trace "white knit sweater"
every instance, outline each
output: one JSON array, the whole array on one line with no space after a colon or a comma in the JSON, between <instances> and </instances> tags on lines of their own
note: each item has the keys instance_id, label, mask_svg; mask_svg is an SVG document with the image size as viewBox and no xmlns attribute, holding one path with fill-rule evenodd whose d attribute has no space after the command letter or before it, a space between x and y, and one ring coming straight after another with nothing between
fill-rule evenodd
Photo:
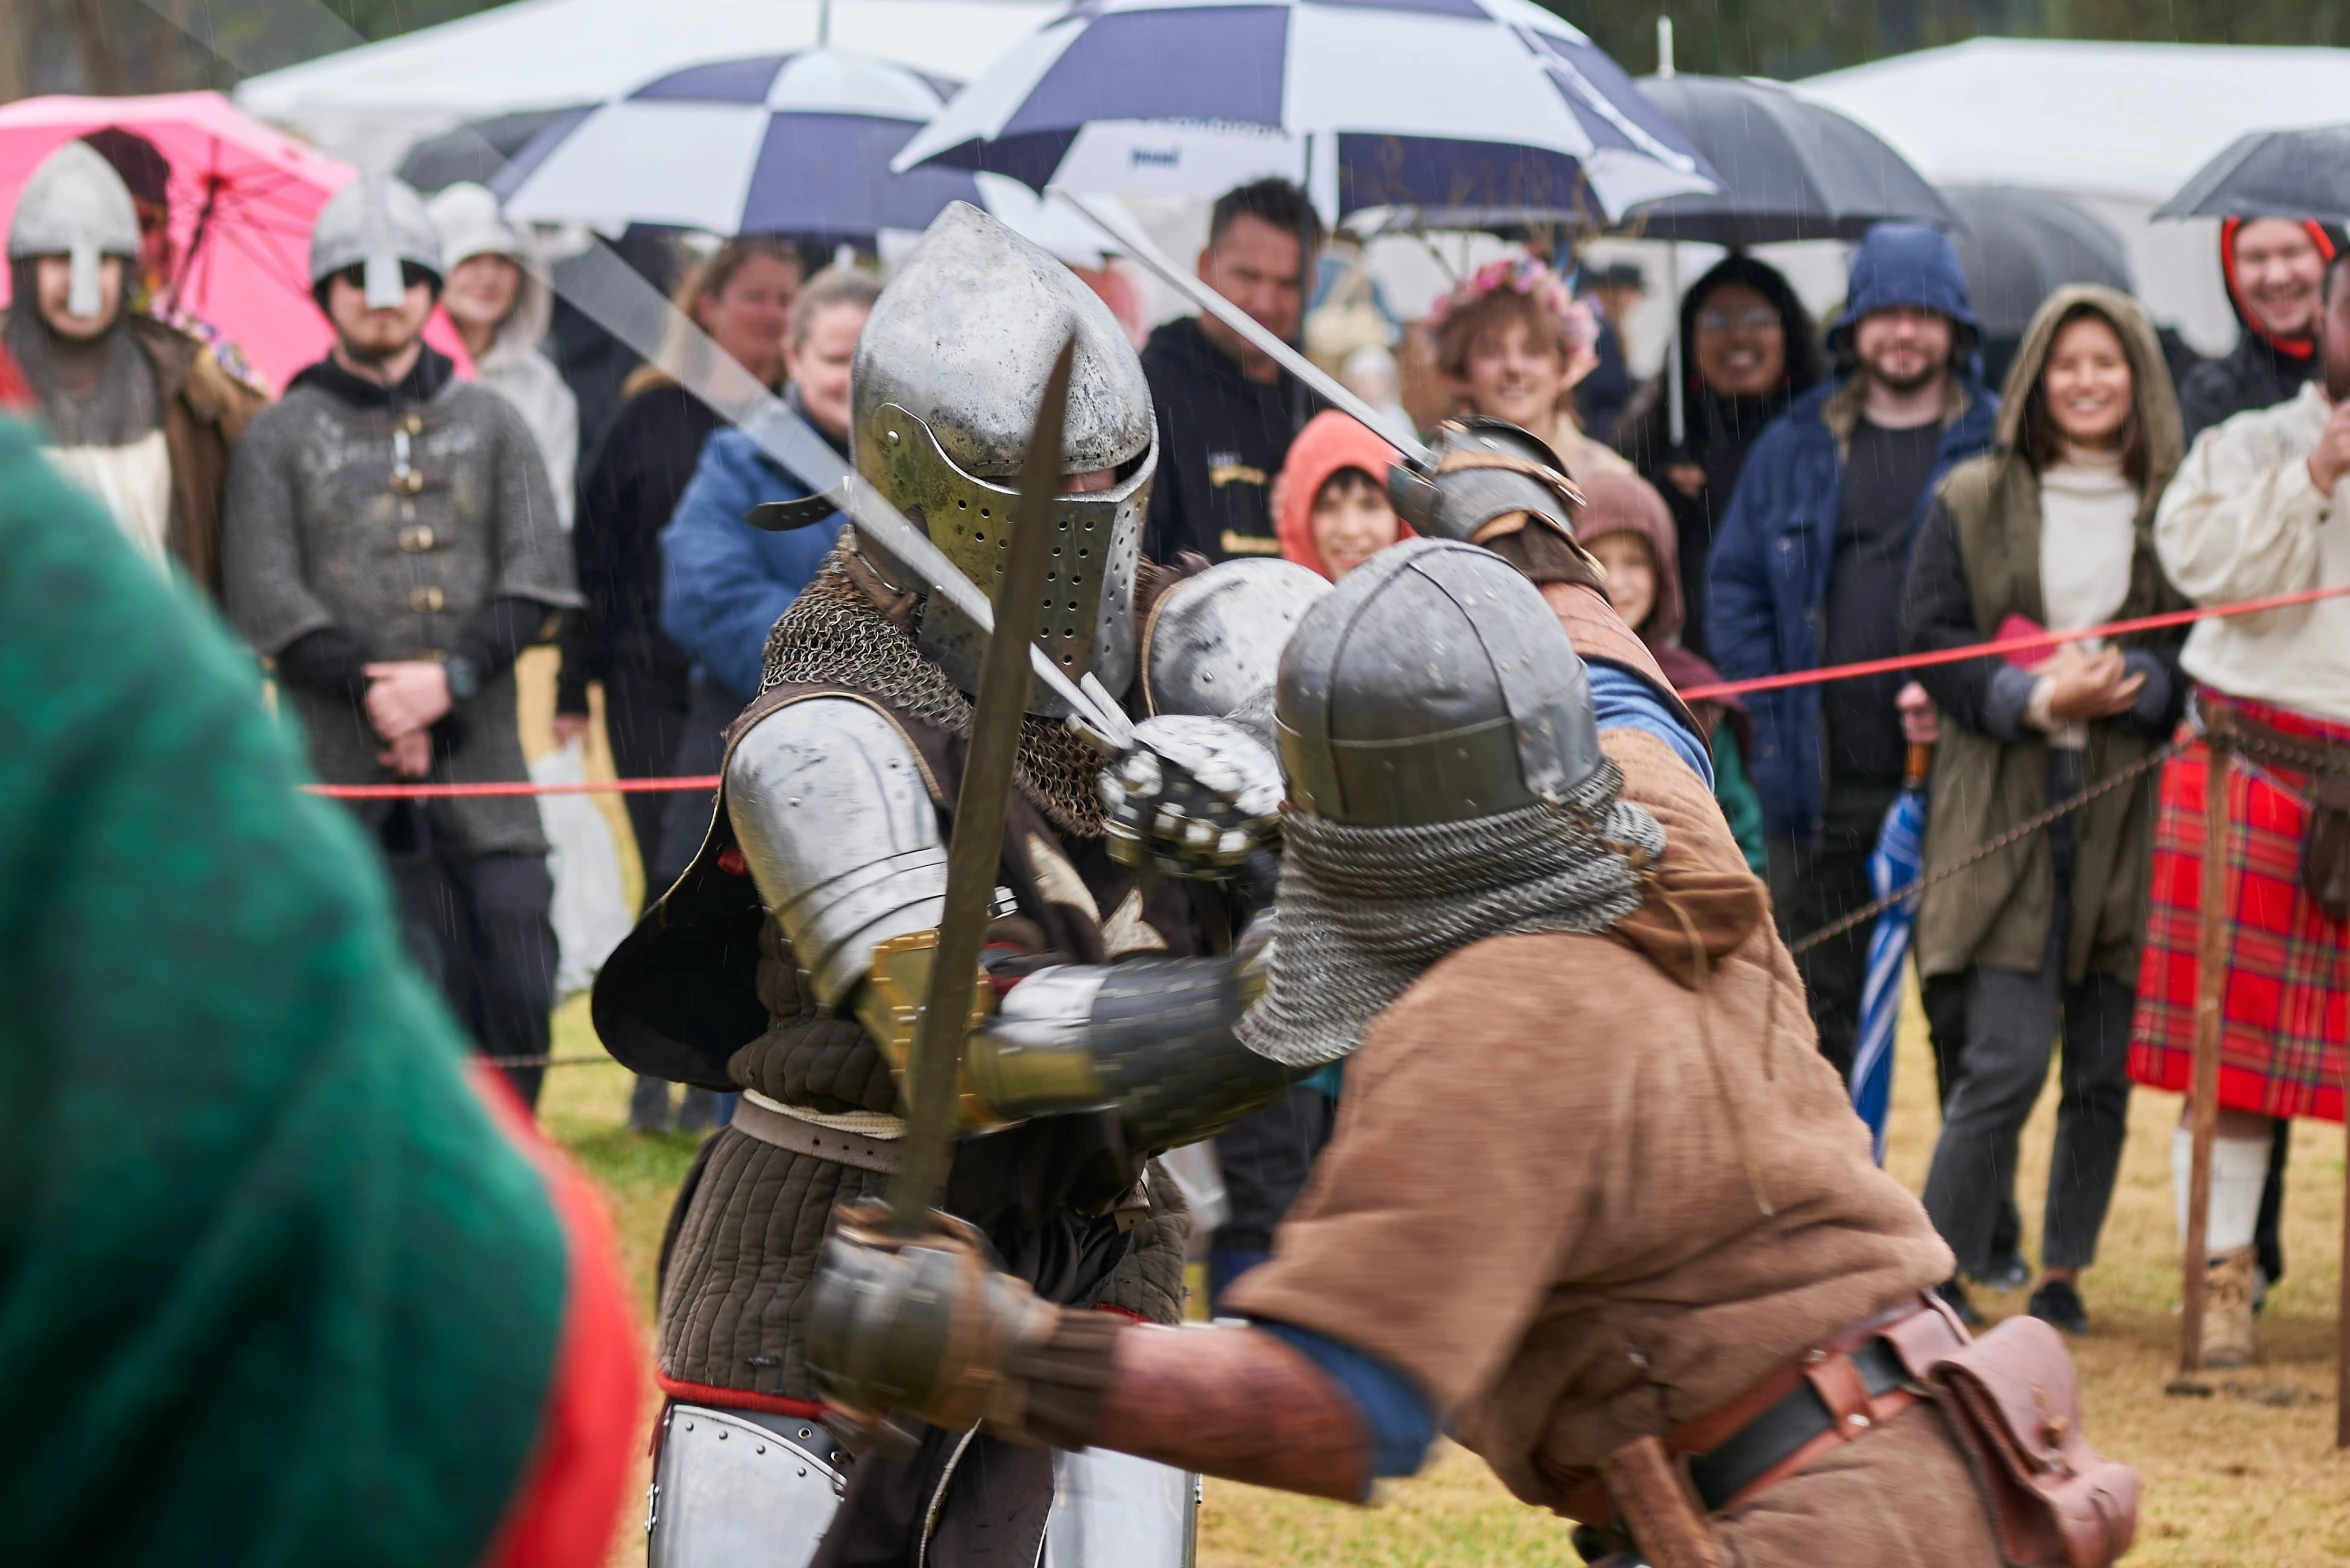
<instances>
[{"instance_id":1,"label":"white knit sweater","mask_svg":"<svg viewBox=\"0 0 2350 1568\"><path fill-rule=\"evenodd\" d=\"M2327 496L2315 489L2306 464L2332 410L2322 387L2310 382L2288 403L2239 415L2204 432L2194 444L2157 511L2156 542L2166 572L2182 592L2199 604L2229 602L2350 583L2350 520L2341 519L2344 486ZM2181 663L2189 675L2225 693L2290 708L2331 723L2350 724L2350 597L2261 613L2199 622L2185 645Z\"/></svg>"}]
</instances>

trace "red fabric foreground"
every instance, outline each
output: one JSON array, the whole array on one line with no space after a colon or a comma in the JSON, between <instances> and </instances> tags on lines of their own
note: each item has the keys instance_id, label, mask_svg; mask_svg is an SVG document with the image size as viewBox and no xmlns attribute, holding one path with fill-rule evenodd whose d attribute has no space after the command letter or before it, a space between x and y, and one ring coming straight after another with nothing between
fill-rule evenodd
<instances>
[{"instance_id":1,"label":"red fabric foreground","mask_svg":"<svg viewBox=\"0 0 2350 1568\"><path fill-rule=\"evenodd\" d=\"M2346 1045L2350 1038L2350 927L2328 920L2298 886L2298 857L2306 816L2304 776L2238 758L2230 771L2228 810L2230 825L2226 886L2229 962L2223 1002L2219 1096L2224 1109L2342 1121ZM2149 937L2144 953L2129 1069L2135 1082L2180 1093L2190 1089L2199 968L2198 943L2208 752L2200 743L2164 766L2155 832ZM2244 715L2287 733L2350 744L2350 730L2265 704L2224 698Z\"/></svg>"},{"instance_id":2,"label":"red fabric foreground","mask_svg":"<svg viewBox=\"0 0 2350 1568\"><path fill-rule=\"evenodd\" d=\"M535 1449L489 1551L482 1557L483 1568L598 1568L609 1559L641 1433L641 1403L648 1356L626 1293L609 1216L586 1176L542 1137L499 1074L482 1068L473 1079L507 1136L531 1158L543 1177L568 1243L570 1270L564 1318Z\"/></svg>"}]
</instances>

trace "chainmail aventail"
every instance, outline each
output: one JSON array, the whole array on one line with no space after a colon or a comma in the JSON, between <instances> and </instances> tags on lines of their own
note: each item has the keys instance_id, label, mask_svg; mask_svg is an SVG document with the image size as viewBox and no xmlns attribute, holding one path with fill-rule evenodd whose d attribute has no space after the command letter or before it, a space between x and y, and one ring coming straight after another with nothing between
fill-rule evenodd
<instances>
[{"instance_id":1,"label":"chainmail aventail","mask_svg":"<svg viewBox=\"0 0 2350 1568\"><path fill-rule=\"evenodd\" d=\"M1568 801L1434 826L1378 828L1339 824L1298 810L1286 813L1276 931L1266 992L1237 1027L1242 1042L1265 1057L1302 1068L1352 1053L1371 1021L1435 963L1460 948L1493 936L1542 932L1598 933L1632 912L1641 902L1640 868L1654 864L1665 850L1664 830L1645 809L1619 800L1623 774L1613 760L1604 760Z\"/></svg>"},{"instance_id":2,"label":"chainmail aventail","mask_svg":"<svg viewBox=\"0 0 2350 1568\"><path fill-rule=\"evenodd\" d=\"M761 692L783 684L832 684L864 692L930 726L967 737L973 721L972 703L940 666L923 656L918 647L921 606L917 601L902 627L858 586L843 559L848 533L771 631L762 662ZM1061 720L1032 714L1024 720L1014 782L1060 831L1082 837L1100 837L1104 830L1104 810L1096 785L1104 758Z\"/></svg>"}]
</instances>

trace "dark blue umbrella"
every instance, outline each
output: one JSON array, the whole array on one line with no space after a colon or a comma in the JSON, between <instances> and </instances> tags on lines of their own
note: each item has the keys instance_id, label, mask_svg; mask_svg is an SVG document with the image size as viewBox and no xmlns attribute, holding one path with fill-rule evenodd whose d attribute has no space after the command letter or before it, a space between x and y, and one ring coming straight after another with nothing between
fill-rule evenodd
<instances>
[{"instance_id":1,"label":"dark blue umbrella","mask_svg":"<svg viewBox=\"0 0 2350 1568\"><path fill-rule=\"evenodd\" d=\"M890 161L922 124L938 112L954 85L889 62L838 50L818 50L694 66L662 76L609 103L569 112L523 147L493 184L511 218L541 221L579 220L614 233L632 223L665 225L720 234L775 234L817 244L872 246L880 229L923 230L949 202L981 200L969 172L942 168L892 174Z\"/></svg>"},{"instance_id":2,"label":"dark blue umbrella","mask_svg":"<svg viewBox=\"0 0 2350 1568\"><path fill-rule=\"evenodd\" d=\"M1092 194L1213 196L1239 181L1274 173L1302 182L1331 216L1387 207L1560 211L1610 217L1634 203L1715 186L1686 141L1585 34L1529 0L1243 0L1207 5L1178 0L1080 0L1065 15L1020 44L961 93L897 159L902 169L929 161Z\"/></svg>"}]
</instances>

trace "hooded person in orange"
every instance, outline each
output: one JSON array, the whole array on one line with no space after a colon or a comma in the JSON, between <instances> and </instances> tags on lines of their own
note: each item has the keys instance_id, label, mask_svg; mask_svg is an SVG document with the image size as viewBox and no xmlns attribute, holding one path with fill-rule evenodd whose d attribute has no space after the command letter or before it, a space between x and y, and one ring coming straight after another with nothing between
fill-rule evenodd
<instances>
[{"instance_id":1,"label":"hooded person in orange","mask_svg":"<svg viewBox=\"0 0 2350 1568\"><path fill-rule=\"evenodd\" d=\"M1680 645L1685 610L1674 521L1661 495L1646 480L1627 474L1600 471L1580 481L1586 506L1577 519L1578 538L1606 568L1608 597L1619 615L1640 637L1677 692L1721 682L1721 677L1707 661ZM1695 700L1689 707L1706 732L1715 772L1715 795L1743 857L1759 876L1765 865L1760 807L1744 769L1744 756L1753 744L1752 723L1743 704L1733 698Z\"/></svg>"},{"instance_id":2,"label":"hooded person in orange","mask_svg":"<svg viewBox=\"0 0 2350 1568\"><path fill-rule=\"evenodd\" d=\"M2191 443L2204 429L2246 411L2286 402L2317 372L2316 347L2320 286L2326 268L2344 246L2342 231L2316 221L2281 218L2230 218L2222 222L2219 259L2229 301L2241 328L2236 346L2225 355L2197 366L2179 381L2178 398L2186 442Z\"/></svg>"},{"instance_id":3,"label":"hooded person in orange","mask_svg":"<svg viewBox=\"0 0 2350 1568\"><path fill-rule=\"evenodd\" d=\"M1386 496L1385 476L1396 455L1389 442L1349 415L1331 409L1310 420L1294 442L1279 478L1276 529L1282 557L1334 581L1378 552L1414 534L1396 515Z\"/></svg>"}]
</instances>

